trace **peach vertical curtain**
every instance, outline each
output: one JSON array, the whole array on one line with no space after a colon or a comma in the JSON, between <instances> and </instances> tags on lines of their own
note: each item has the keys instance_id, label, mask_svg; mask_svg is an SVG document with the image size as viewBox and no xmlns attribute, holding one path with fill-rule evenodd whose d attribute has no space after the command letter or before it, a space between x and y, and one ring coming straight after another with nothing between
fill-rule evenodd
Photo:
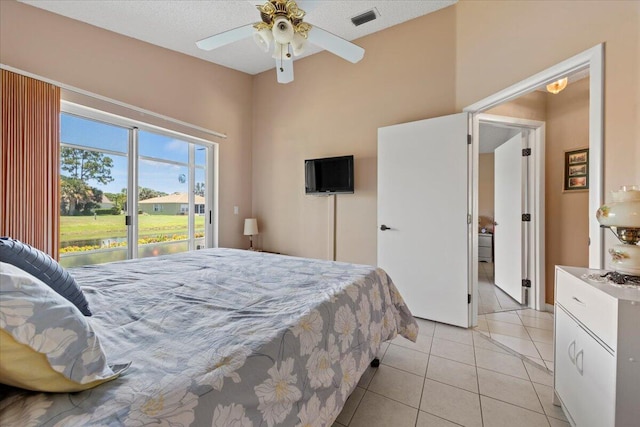
<instances>
[{"instance_id":1,"label":"peach vertical curtain","mask_svg":"<svg viewBox=\"0 0 640 427\"><path fill-rule=\"evenodd\" d=\"M8 71L2 69L1 117L2 133L0 167L0 235L18 239L47 253L55 259L58 259L59 243L59 145L60 109L60 88L53 85Z\"/></svg>"}]
</instances>

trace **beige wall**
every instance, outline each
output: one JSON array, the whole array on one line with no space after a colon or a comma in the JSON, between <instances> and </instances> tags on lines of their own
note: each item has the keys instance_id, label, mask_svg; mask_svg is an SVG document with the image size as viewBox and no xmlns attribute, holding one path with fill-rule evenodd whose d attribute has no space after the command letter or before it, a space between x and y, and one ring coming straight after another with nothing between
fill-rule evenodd
<instances>
[{"instance_id":1,"label":"beige wall","mask_svg":"<svg viewBox=\"0 0 640 427\"><path fill-rule=\"evenodd\" d=\"M609 192L640 175L640 164L637 160L640 149L640 127L637 120L640 101L640 56L638 30L640 23L640 1L554 1L552 9L547 1L462 1L456 4L458 30L456 48L456 107L460 109L604 41L605 45L605 110L604 189Z\"/></svg>"},{"instance_id":2,"label":"beige wall","mask_svg":"<svg viewBox=\"0 0 640 427\"><path fill-rule=\"evenodd\" d=\"M287 85L278 84L273 70L256 76L254 83L253 184L253 209L261 224L261 243L263 247L288 254L322 258L328 258L329 225L328 198L304 195L303 160L309 158L353 154L355 158L355 194L337 196L336 235L336 256L338 260L372 264L377 262L377 213L377 128L384 126L453 113L455 90L455 9L448 8L435 13L366 37L356 41L367 50L364 59L355 66L329 53L321 53L295 62L296 81Z\"/></svg>"},{"instance_id":3,"label":"beige wall","mask_svg":"<svg viewBox=\"0 0 640 427\"><path fill-rule=\"evenodd\" d=\"M499 115L537 121L546 121L547 115L546 111L547 105L547 93L539 91L535 91L522 96L514 100L497 106L485 112L488 114Z\"/></svg>"},{"instance_id":4,"label":"beige wall","mask_svg":"<svg viewBox=\"0 0 640 427\"><path fill-rule=\"evenodd\" d=\"M228 134L227 140L212 140L220 142L220 156L223 160L220 165L220 246L245 247L249 244L242 234L242 219L251 215L251 165L252 77L248 75L60 16L43 10L12 1L0 1L0 63L9 66L196 125ZM240 215L233 215L233 205L240 206ZM135 113L132 118L146 120Z\"/></svg>"},{"instance_id":5,"label":"beige wall","mask_svg":"<svg viewBox=\"0 0 640 427\"><path fill-rule=\"evenodd\" d=\"M326 53L297 61L295 86L281 88L276 85L273 71L258 75L254 82L253 212L265 222L264 245L290 254L326 257L327 225L326 200L305 197L302 193L302 160L307 157L352 153L356 155L356 195L338 197L337 255L340 260L376 263L376 168L375 127L452 113L602 42L606 43L605 118L605 190L609 191L640 176L639 148L640 130L637 122L640 96L640 60L638 30L640 19L640 2L620 1L599 2L579 1L556 1L551 15L548 2L462 1L455 6L355 41L366 49L365 59L357 65L346 64ZM289 112L286 129L272 117L276 96ZM547 280L547 302L552 302L553 280ZM450 62L450 53L455 52L455 65ZM534 105L543 99L543 95L537 95ZM561 196L556 202L566 207ZM450 103L453 92L455 109Z\"/></svg>"},{"instance_id":6,"label":"beige wall","mask_svg":"<svg viewBox=\"0 0 640 427\"><path fill-rule=\"evenodd\" d=\"M495 157L493 153L485 153L479 155L478 180L478 204L479 226L480 228L485 227L492 229L493 227L491 223L494 219L494 161Z\"/></svg>"},{"instance_id":7,"label":"beige wall","mask_svg":"<svg viewBox=\"0 0 640 427\"><path fill-rule=\"evenodd\" d=\"M568 86L565 90L556 95L547 94L546 158L545 162L546 170L545 197L546 223L545 238L546 260L546 301L553 304L554 276L554 265L564 265L588 267L589 261L589 219L595 212L589 212L588 191L563 191L564 173L564 152L572 149L588 147L589 135L589 79L586 78Z\"/></svg>"}]
</instances>

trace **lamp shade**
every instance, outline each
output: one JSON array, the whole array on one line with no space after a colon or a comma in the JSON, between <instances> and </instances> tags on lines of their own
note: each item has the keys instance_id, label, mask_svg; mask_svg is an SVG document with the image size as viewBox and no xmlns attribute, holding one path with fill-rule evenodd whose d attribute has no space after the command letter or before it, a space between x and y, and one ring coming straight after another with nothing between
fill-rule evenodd
<instances>
[{"instance_id":1,"label":"lamp shade","mask_svg":"<svg viewBox=\"0 0 640 427\"><path fill-rule=\"evenodd\" d=\"M273 40L273 36L272 32L268 29L264 28L264 29L258 31L253 34L253 38L256 43L265 53L269 51L270 45Z\"/></svg>"},{"instance_id":2,"label":"lamp shade","mask_svg":"<svg viewBox=\"0 0 640 427\"><path fill-rule=\"evenodd\" d=\"M258 230L257 219L255 218L246 218L244 224L244 235L256 235L258 234Z\"/></svg>"}]
</instances>

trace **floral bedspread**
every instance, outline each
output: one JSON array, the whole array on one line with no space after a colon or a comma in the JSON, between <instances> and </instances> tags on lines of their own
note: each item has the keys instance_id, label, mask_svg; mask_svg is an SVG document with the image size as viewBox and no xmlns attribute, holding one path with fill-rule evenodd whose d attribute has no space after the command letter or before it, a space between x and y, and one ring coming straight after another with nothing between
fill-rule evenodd
<instances>
[{"instance_id":1,"label":"floral bedspread","mask_svg":"<svg viewBox=\"0 0 640 427\"><path fill-rule=\"evenodd\" d=\"M84 392L67 394L51 394L0 389L0 424L27 426L117 425L134 426L152 425L167 426L331 426L383 341L394 338L398 333L415 342L417 325L394 285L383 270L368 266L317 260L230 249L209 249L180 254L71 269L71 273L82 287L94 315L89 319L102 343L110 364L132 362L131 367L119 378Z\"/></svg>"}]
</instances>

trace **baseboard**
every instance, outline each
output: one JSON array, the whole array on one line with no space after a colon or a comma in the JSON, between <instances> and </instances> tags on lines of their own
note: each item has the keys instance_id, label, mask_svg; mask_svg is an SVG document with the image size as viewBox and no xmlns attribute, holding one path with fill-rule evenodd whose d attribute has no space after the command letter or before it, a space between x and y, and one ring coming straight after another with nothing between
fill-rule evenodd
<instances>
[{"instance_id":1,"label":"baseboard","mask_svg":"<svg viewBox=\"0 0 640 427\"><path fill-rule=\"evenodd\" d=\"M546 304L545 311L547 311L553 313L555 312L554 305L550 304Z\"/></svg>"}]
</instances>

